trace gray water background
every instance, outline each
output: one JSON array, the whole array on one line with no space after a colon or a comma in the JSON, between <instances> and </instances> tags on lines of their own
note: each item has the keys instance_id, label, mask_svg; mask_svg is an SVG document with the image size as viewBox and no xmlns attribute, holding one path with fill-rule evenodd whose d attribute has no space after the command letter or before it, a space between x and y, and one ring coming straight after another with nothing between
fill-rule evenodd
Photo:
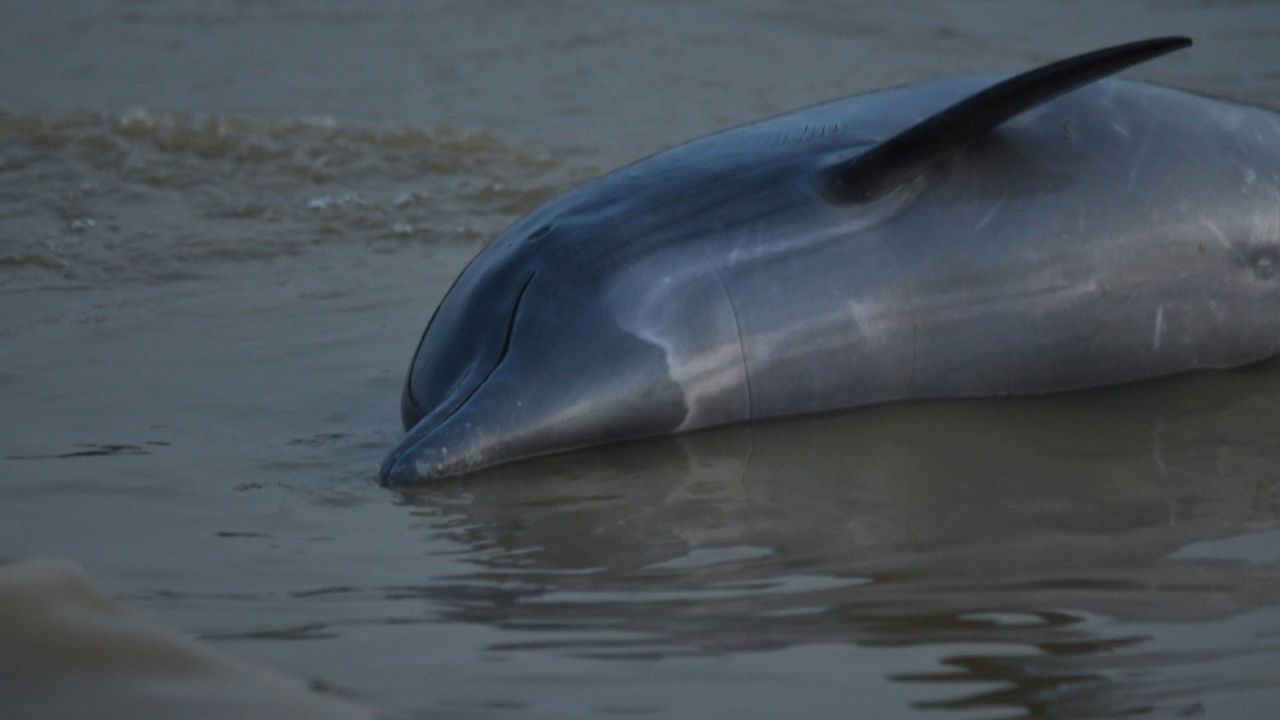
<instances>
[{"instance_id":1,"label":"gray water background","mask_svg":"<svg viewBox=\"0 0 1280 720\"><path fill-rule=\"evenodd\" d=\"M1280 705L1280 372L1273 365L1040 399L899 405L646 442L544 459L417 490L391 491L375 484L377 462L398 436L397 397L404 368L430 312L464 262L519 214L594 174L700 134L833 97L932 77L1019 69L1109 43L1171 32L1193 34L1198 45L1128 75L1260 104L1280 105L1280 7L1268 2L567 2L276 2L9 2L0 25L0 561L50 554L80 562L117 598L181 630L380 705L431 717L1117 717L1274 718Z\"/></svg>"}]
</instances>

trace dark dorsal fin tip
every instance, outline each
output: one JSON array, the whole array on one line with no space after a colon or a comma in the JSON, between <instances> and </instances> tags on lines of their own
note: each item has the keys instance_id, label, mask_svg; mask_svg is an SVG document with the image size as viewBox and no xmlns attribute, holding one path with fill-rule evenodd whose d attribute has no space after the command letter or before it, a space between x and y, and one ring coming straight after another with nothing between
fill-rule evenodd
<instances>
[{"instance_id":1,"label":"dark dorsal fin tip","mask_svg":"<svg viewBox=\"0 0 1280 720\"><path fill-rule=\"evenodd\" d=\"M1102 49L1061 60L1001 81L931 116L858 156L831 167L825 175L825 193L833 202L858 202L872 199L908 181L936 163L953 156L973 140L1019 114L1077 88L1158 56L1192 45L1191 39L1184 37L1161 37Z\"/></svg>"}]
</instances>

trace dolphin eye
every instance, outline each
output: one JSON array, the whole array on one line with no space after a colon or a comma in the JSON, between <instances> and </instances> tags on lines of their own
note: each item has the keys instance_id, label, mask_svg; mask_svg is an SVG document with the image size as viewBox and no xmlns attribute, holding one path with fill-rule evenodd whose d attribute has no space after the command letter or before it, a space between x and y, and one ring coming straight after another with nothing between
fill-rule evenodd
<instances>
[{"instance_id":1,"label":"dolphin eye","mask_svg":"<svg viewBox=\"0 0 1280 720\"><path fill-rule=\"evenodd\" d=\"M1264 280L1270 279L1280 267L1280 250L1274 247L1259 247L1252 251L1249 258L1249 263L1253 273L1258 278Z\"/></svg>"}]
</instances>

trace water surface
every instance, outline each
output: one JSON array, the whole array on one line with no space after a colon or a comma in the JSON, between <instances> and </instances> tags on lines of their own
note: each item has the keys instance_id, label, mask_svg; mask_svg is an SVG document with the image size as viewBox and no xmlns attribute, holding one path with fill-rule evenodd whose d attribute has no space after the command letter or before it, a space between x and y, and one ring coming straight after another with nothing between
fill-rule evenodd
<instances>
[{"instance_id":1,"label":"water surface","mask_svg":"<svg viewBox=\"0 0 1280 720\"><path fill-rule=\"evenodd\" d=\"M1280 105L1280 18L1268 3L925 2L345 3L15 3L0 34L0 561L50 554L80 563L116 600L232 654L273 665L368 704L423 717L1117 717L1271 718L1280 702L1280 372L1275 364L1047 398L906 404L662 439L531 461L428 487L390 491L375 484L380 456L398 439L398 387L420 331L459 268L502 228L538 203L601 171L701 133L847 93L963 72L1017 69L1094 46L1173 31L1196 35L1197 46L1130 74L1255 103ZM95 639L64 647L67 664L19 682L59 682ZM93 718L111 701L87 696L80 710ZM19 685L0 672L0 704ZM0 661L14 658L0 631Z\"/></svg>"}]
</instances>

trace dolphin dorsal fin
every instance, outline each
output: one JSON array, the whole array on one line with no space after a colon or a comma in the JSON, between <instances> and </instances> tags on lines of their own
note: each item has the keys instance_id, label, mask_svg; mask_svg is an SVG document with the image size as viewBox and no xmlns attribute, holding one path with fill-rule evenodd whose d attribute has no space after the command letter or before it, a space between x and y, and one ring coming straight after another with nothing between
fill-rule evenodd
<instances>
[{"instance_id":1,"label":"dolphin dorsal fin","mask_svg":"<svg viewBox=\"0 0 1280 720\"><path fill-rule=\"evenodd\" d=\"M917 176L931 166L953 156L975 139L1015 116L1072 90L1150 59L1191 45L1191 39L1183 37L1165 37L1134 42L1098 50L1061 60L1001 81L923 120L862 154L834 165L826 171L824 193L834 202L859 202L873 199Z\"/></svg>"}]
</instances>

